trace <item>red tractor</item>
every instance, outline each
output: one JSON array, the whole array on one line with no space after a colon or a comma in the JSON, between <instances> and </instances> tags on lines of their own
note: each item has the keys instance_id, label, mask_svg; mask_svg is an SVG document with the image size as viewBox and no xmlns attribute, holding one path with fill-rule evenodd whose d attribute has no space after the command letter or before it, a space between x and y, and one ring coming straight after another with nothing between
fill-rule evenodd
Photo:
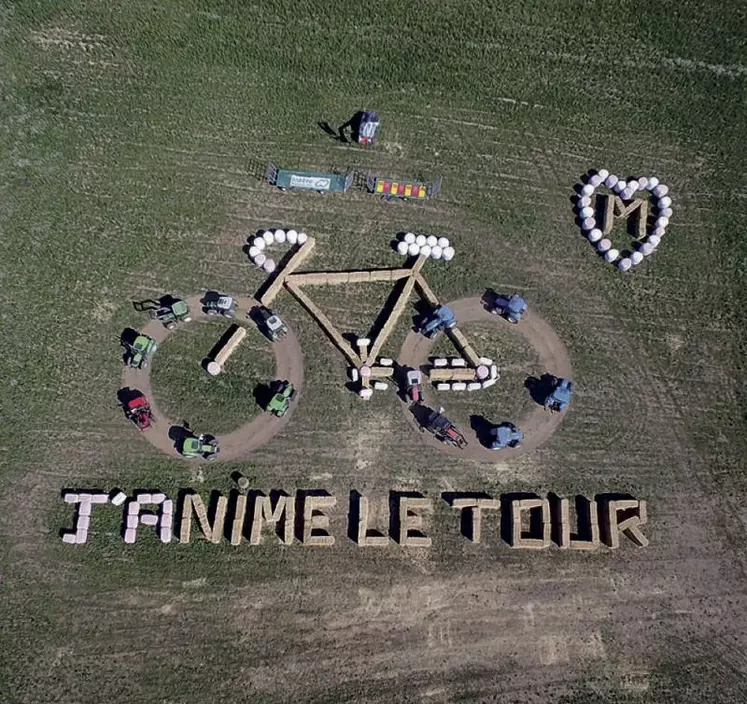
<instances>
[{"instance_id":1,"label":"red tractor","mask_svg":"<svg viewBox=\"0 0 747 704\"><path fill-rule=\"evenodd\" d=\"M144 394L141 393L129 399L124 405L124 411L127 418L136 424L139 430L143 431L149 428L155 422L149 402Z\"/></svg>"},{"instance_id":2,"label":"red tractor","mask_svg":"<svg viewBox=\"0 0 747 704\"><path fill-rule=\"evenodd\" d=\"M406 397L413 403L421 403L423 398L422 381L422 372L418 370L412 369L406 373Z\"/></svg>"}]
</instances>

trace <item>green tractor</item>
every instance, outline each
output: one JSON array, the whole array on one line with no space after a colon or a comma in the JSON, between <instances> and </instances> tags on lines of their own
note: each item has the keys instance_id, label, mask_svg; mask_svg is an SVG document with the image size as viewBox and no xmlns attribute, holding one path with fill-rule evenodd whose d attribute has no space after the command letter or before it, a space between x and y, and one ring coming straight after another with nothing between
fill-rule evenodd
<instances>
[{"instance_id":1,"label":"green tractor","mask_svg":"<svg viewBox=\"0 0 747 704\"><path fill-rule=\"evenodd\" d=\"M150 357L155 353L158 348L156 341L147 335L139 334L131 341L123 340L123 345L126 351L126 360L129 367L139 369L143 369L147 368Z\"/></svg>"},{"instance_id":2,"label":"green tractor","mask_svg":"<svg viewBox=\"0 0 747 704\"><path fill-rule=\"evenodd\" d=\"M167 329L171 330L180 322L190 322L191 318L189 309L185 301L169 295L163 297L158 301L150 299L133 303L135 309L142 312L146 311L150 311L151 318L160 321Z\"/></svg>"},{"instance_id":3,"label":"green tractor","mask_svg":"<svg viewBox=\"0 0 747 704\"><path fill-rule=\"evenodd\" d=\"M214 436L206 434L201 434L198 436L193 434L184 438L182 442L181 451L182 456L188 459L204 459L210 461L215 459L219 452L218 440Z\"/></svg>"},{"instance_id":4,"label":"green tractor","mask_svg":"<svg viewBox=\"0 0 747 704\"><path fill-rule=\"evenodd\" d=\"M297 393L293 386L289 381L275 381L270 386L270 391L272 395L267 406L268 411L277 417L281 417L285 415L289 408L291 403L296 397Z\"/></svg>"}]
</instances>

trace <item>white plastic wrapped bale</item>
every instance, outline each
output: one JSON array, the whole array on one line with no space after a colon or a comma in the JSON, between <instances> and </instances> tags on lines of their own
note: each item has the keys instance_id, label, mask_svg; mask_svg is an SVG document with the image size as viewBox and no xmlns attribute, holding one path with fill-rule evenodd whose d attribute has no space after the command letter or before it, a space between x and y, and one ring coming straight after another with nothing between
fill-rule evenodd
<instances>
[{"instance_id":1,"label":"white plastic wrapped bale","mask_svg":"<svg viewBox=\"0 0 747 704\"><path fill-rule=\"evenodd\" d=\"M470 391L474 391L479 390L483 387L482 386L481 382L469 382L467 385L467 390Z\"/></svg>"},{"instance_id":2,"label":"white plastic wrapped bale","mask_svg":"<svg viewBox=\"0 0 747 704\"><path fill-rule=\"evenodd\" d=\"M78 515L75 526L77 531L88 531L90 524L91 518L90 514L88 515Z\"/></svg>"},{"instance_id":3,"label":"white plastic wrapped bale","mask_svg":"<svg viewBox=\"0 0 747 704\"><path fill-rule=\"evenodd\" d=\"M450 361L451 366L454 367L466 367L466 360L462 358L452 358Z\"/></svg>"},{"instance_id":4,"label":"white plastic wrapped bale","mask_svg":"<svg viewBox=\"0 0 747 704\"><path fill-rule=\"evenodd\" d=\"M489 366L484 364L480 364L477 368L475 373L477 379L482 380L489 378L490 370Z\"/></svg>"},{"instance_id":5,"label":"white plastic wrapped bale","mask_svg":"<svg viewBox=\"0 0 747 704\"><path fill-rule=\"evenodd\" d=\"M171 526L161 526L159 532L159 536L162 543L168 543L172 541L173 530Z\"/></svg>"},{"instance_id":6,"label":"white plastic wrapped bale","mask_svg":"<svg viewBox=\"0 0 747 704\"><path fill-rule=\"evenodd\" d=\"M268 230L264 232L262 236L266 245L270 245L274 243L275 239L274 234L273 232Z\"/></svg>"},{"instance_id":7,"label":"white plastic wrapped bale","mask_svg":"<svg viewBox=\"0 0 747 704\"><path fill-rule=\"evenodd\" d=\"M174 508L174 501L171 499L166 499L162 505L162 510L165 515L169 515L173 514Z\"/></svg>"},{"instance_id":8,"label":"white plastic wrapped bale","mask_svg":"<svg viewBox=\"0 0 747 704\"><path fill-rule=\"evenodd\" d=\"M605 261L611 263L618 259L619 255L619 250L614 248L610 248L604 255Z\"/></svg>"},{"instance_id":9,"label":"white plastic wrapped bale","mask_svg":"<svg viewBox=\"0 0 747 704\"><path fill-rule=\"evenodd\" d=\"M78 530L75 535L76 539L76 544L84 544L87 542L88 532L87 530Z\"/></svg>"},{"instance_id":10,"label":"white plastic wrapped bale","mask_svg":"<svg viewBox=\"0 0 747 704\"><path fill-rule=\"evenodd\" d=\"M124 542L128 544L133 544L136 540L137 532L135 528L126 528L124 536Z\"/></svg>"},{"instance_id":11,"label":"white plastic wrapped bale","mask_svg":"<svg viewBox=\"0 0 747 704\"><path fill-rule=\"evenodd\" d=\"M670 218L673 214L673 209L671 208L664 208L660 209L658 214L662 217Z\"/></svg>"},{"instance_id":12,"label":"white plastic wrapped bale","mask_svg":"<svg viewBox=\"0 0 747 704\"><path fill-rule=\"evenodd\" d=\"M595 243L602 239L603 234L601 230L597 228L593 228L592 230L588 231L588 238L590 242Z\"/></svg>"},{"instance_id":13,"label":"white plastic wrapped bale","mask_svg":"<svg viewBox=\"0 0 747 704\"><path fill-rule=\"evenodd\" d=\"M586 231L594 229L596 226L596 221L592 216L583 220L582 225L582 229Z\"/></svg>"},{"instance_id":14,"label":"white plastic wrapped bale","mask_svg":"<svg viewBox=\"0 0 747 704\"><path fill-rule=\"evenodd\" d=\"M360 348L361 347L366 347L370 346L371 342L370 338L357 338L356 342L356 346Z\"/></svg>"},{"instance_id":15,"label":"white plastic wrapped bale","mask_svg":"<svg viewBox=\"0 0 747 704\"><path fill-rule=\"evenodd\" d=\"M376 390L387 390L389 387L388 382L378 380L373 382L373 388Z\"/></svg>"},{"instance_id":16,"label":"white plastic wrapped bale","mask_svg":"<svg viewBox=\"0 0 747 704\"><path fill-rule=\"evenodd\" d=\"M412 244L410 244L408 248L408 252L409 256L413 256L414 257L419 255L421 247L415 243Z\"/></svg>"},{"instance_id":17,"label":"white plastic wrapped bale","mask_svg":"<svg viewBox=\"0 0 747 704\"><path fill-rule=\"evenodd\" d=\"M68 544L75 544L76 542L76 534L74 533L63 533L61 537L62 537L62 542Z\"/></svg>"},{"instance_id":18,"label":"white plastic wrapped bale","mask_svg":"<svg viewBox=\"0 0 747 704\"><path fill-rule=\"evenodd\" d=\"M154 514L150 513L145 513L140 515L140 522L144 525L149 526L153 526L157 525L158 521L158 517Z\"/></svg>"},{"instance_id":19,"label":"white plastic wrapped bale","mask_svg":"<svg viewBox=\"0 0 747 704\"><path fill-rule=\"evenodd\" d=\"M420 248L420 255L426 257L430 257L432 251L430 246L426 244Z\"/></svg>"},{"instance_id":20,"label":"white plastic wrapped bale","mask_svg":"<svg viewBox=\"0 0 747 704\"><path fill-rule=\"evenodd\" d=\"M166 514L164 513L161 517L160 522L161 526L172 527L173 525L173 514Z\"/></svg>"},{"instance_id":21,"label":"white plastic wrapped bale","mask_svg":"<svg viewBox=\"0 0 747 704\"><path fill-rule=\"evenodd\" d=\"M655 227L658 228L665 228L667 227L669 223L669 219L666 217L658 217L656 221L655 222Z\"/></svg>"},{"instance_id":22,"label":"white plastic wrapped bale","mask_svg":"<svg viewBox=\"0 0 747 704\"><path fill-rule=\"evenodd\" d=\"M467 388L467 383L465 382L453 382L451 385L451 389L454 391L465 391Z\"/></svg>"},{"instance_id":23,"label":"white plastic wrapped bale","mask_svg":"<svg viewBox=\"0 0 747 704\"><path fill-rule=\"evenodd\" d=\"M285 231L281 229L277 229L274 233L274 238L275 242L281 244L286 242L286 235Z\"/></svg>"},{"instance_id":24,"label":"white plastic wrapped bale","mask_svg":"<svg viewBox=\"0 0 747 704\"><path fill-rule=\"evenodd\" d=\"M597 243L597 248L600 253L603 253L611 249L612 245L611 240L607 238L604 238Z\"/></svg>"},{"instance_id":25,"label":"white plastic wrapped bale","mask_svg":"<svg viewBox=\"0 0 747 704\"><path fill-rule=\"evenodd\" d=\"M656 227L658 228L654 228L651 234L654 235L661 237L665 235L666 229L662 227Z\"/></svg>"},{"instance_id":26,"label":"white plastic wrapped bale","mask_svg":"<svg viewBox=\"0 0 747 704\"><path fill-rule=\"evenodd\" d=\"M653 252L655 248L649 242L645 242L640 246L640 251L644 256L648 256L653 253Z\"/></svg>"},{"instance_id":27,"label":"white plastic wrapped bale","mask_svg":"<svg viewBox=\"0 0 747 704\"><path fill-rule=\"evenodd\" d=\"M431 248L431 258L435 260L439 260L442 258L443 252L443 248L438 245L435 246Z\"/></svg>"},{"instance_id":28,"label":"white plastic wrapped bale","mask_svg":"<svg viewBox=\"0 0 747 704\"><path fill-rule=\"evenodd\" d=\"M487 379L480 384L483 389L488 388L496 384L498 380L496 379Z\"/></svg>"},{"instance_id":29,"label":"white plastic wrapped bale","mask_svg":"<svg viewBox=\"0 0 747 704\"><path fill-rule=\"evenodd\" d=\"M435 385L435 386L437 390L442 391L446 391L450 390L451 386L449 383L444 382L440 382Z\"/></svg>"},{"instance_id":30,"label":"white plastic wrapped bale","mask_svg":"<svg viewBox=\"0 0 747 704\"><path fill-rule=\"evenodd\" d=\"M373 394L373 389L369 388L363 388L359 390L358 394L362 399L366 399L366 400L371 398Z\"/></svg>"},{"instance_id":31,"label":"white plastic wrapped bale","mask_svg":"<svg viewBox=\"0 0 747 704\"><path fill-rule=\"evenodd\" d=\"M448 261L452 260L455 254L454 248L450 246L443 248L442 258L444 261Z\"/></svg>"},{"instance_id":32,"label":"white plastic wrapped bale","mask_svg":"<svg viewBox=\"0 0 747 704\"><path fill-rule=\"evenodd\" d=\"M307 234L303 232L298 233L297 242L300 245L304 244L307 240L308 238Z\"/></svg>"},{"instance_id":33,"label":"white plastic wrapped bale","mask_svg":"<svg viewBox=\"0 0 747 704\"><path fill-rule=\"evenodd\" d=\"M383 357L378 360L378 363L382 366L389 367L393 366L394 360L390 358Z\"/></svg>"},{"instance_id":34,"label":"white plastic wrapped bale","mask_svg":"<svg viewBox=\"0 0 747 704\"><path fill-rule=\"evenodd\" d=\"M152 503L152 493L140 493L136 498L137 502L142 505L144 504L148 504Z\"/></svg>"},{"instance_id":35,"label":"white plastic wrapped bale","mask_svg":"<svg viewBox=\"0 0 747 704\"><path fill-rule=\"evenodd\" d=\"M627 182L623 180L618 180L613 189L613 191L619 194L620 193L626 188L627 184Z\"/></svg>"},{"instance_id":36,"label":"white plastic wrapped bale","mask_svg":"<svg viewBox=\"0 0 747 704\"><path fill-rule=\"evenodd\" d=\"M591 197L587 196L580 197L577 206L579 209L590 206L591 204Z\"/></svg>"},{"instance_id":37,"label":"white plastic wrapped bale","mask_svg":"<svg viewBox=\"0 0 747 704\"><path fill-rule=\"evenodd\" d=\"M587 184L582 187L582 188L581 192L583 196L591 196L594 192L594 186L590 185L591 184Z\"/></svg>"},{"instance_id":38,"label":"white plastic wrapped bale","mask_svg":"<svg viewBox=\"0 0 747 704\"><path fill-rule=\"evenodd\" d=\"M435 358L433 361L433 366L437 368L447 367L448 365L448 359L444 358Z\"/></svg>"},{"instance_id":39,"label":"white plastic wrapped bale","mask_svg":"<svg viewBox=\"0 0 747 704\"><path fill-rule=\"evenodd\" d=\"M121 506L125 502L127 498L127 494L122 491L118 491L111 499L111 503L115 506Z\"/></svg>"},{"instance_id":40,"label":"white plastic wrapped bale","mask_svg":"<svg viewBox=\"0 0 747 704\"><path fill-rule=\"evenodd\" d=\"M667 195L669 191L668 187L663 184L658 184L653 190L653 195L658 198L660 198Z\"/></svg>"},{"instance_id":41,"label":"white plastic wrapped bale","mask_svg":"<svg viewBox=\"0 0 747 704\"><path fill-rule=\"evenodd\" d=\"M249 249L249 256L252 260L253 259L262 251L257 247L252 245Z\"/></svg>"},{"instance_id":42,"label":"white plastic wrapped bale","mask_svg":"<svg viewBox=\"0 0 747 704\"><path fill-rule=\"evenodd\" d=\"M658 199L657 206L659 209L668 208L672 205L672 199L668 196L664 196Z\"/></svg>"},{"instance_id":43,"label":"white plastic wrapped bale","mask_svg":"<svg viewBox=\"0 0 747 704\"><path fill-rule=\"evenodd\" d=\"M262 268L264 264L267 259L266 255L264 253L260 253L253 259L254 263L257 267Z\"/></svg>"},{"instance_id":44,"label":"white plastic wrapped bale","mask_svg":"<svg viewBox=\"0 0 747 704\"><path fill-rule=\"evenodd\" d=\"M497 365L491 365L490 370L490 378L496 380L500 377L499 376Z\"/></svg>"},{"instance_id":45,"label":"white plastic wrapped bale","mask_svg":"<svg viewBox=\"0 0 747 704\"><path fill-rule=\"evenodd\" d=\"M214 377L218 376L222 371L222 366L213 360L212 360L206 365L206 370L208 374Z\"/></svg>"},{"instance_id":46,"label":"white plastic wrapped bale","mask_svg":"<svg viewBox=\"0 0 747 704\"><path fill-rule=\"evenodd\" d=\"M109 495L106 493L100 492L102 493L94 493L90 494L90 502L93 504L105 504L109 502Z\"/></svg>"},{"instance_id":47,"label":"white plastic wrapped bale","mask_svg":"<svg viewBox=\"0 0 747 704\"><path fill-rule=\"evenodd\" d=\"M639 190L646 190L648 187L648 178L644 177L640 177L638 180L639 184Z\"/></svg>"},{"instance_id":48,"label":"white plastic wrapped bale","mask_svg":"<svg viewBox=\"0 0 747 704\"><path fill-rule=\"evenodd\" d=\"M270 273L274 272L276 268L276 264L273 259L267 258L263 264L263 268L265 272Z\"/></svg>"},{"instance_id":49,"label":"white plastic wrapped bale","mask_svg":"<svg viewBox=\"0 0 747 704\"><path fill-rule=\"evenodd\" d=\"M424 246L426 244L427 240L426 236L421 234L416 236L415 243L416 244L420 247Z\"/></svg>"},{"instance_id":50,"label":"white plastic wrapped bale","mask_svg":"<svg viewBox=\"0 0 747 704\"><path fill-rule=\"evenodd\" d=\"M63 499L65 503L79 503L79 494L70 492L63 495Z\"/></svg>"},{"instance_id":51,"label":"white plastic wrapped bale","mask_svg":"<svg viewBox=\"0 0 747 704\"><path fill-rule=\"evenodd\" d=\"M634 192L629 188L627 188L622 191L620 195L623 200L630 200L634 197Z\"/></svg>"},{"instance_id":52,"label":"white plastic wrapped bale","mask_svg":"<svg viewBox=\"0 0 747 704\"><path fill-rule=\"evenodd\" d=\"M629 270L632 266L632 262L630 258L627 257L620 260L617 265L619 270L624 272Z\"/></svg>"},{"instance_id":53,"label":"white plastic wrapped bale","mask_svg":"<svg viewBox=\"0 0 747 704\"><path fill-rule=\"evenodd\" d=\"M438 238L437 244L443 249L451 245L448 238L442 236Z\"/></svg>"},{"instance_id":54,"label":"white plastic wrapped bale","mask_svg":"<svg viewBox=\"0 0 747 704\"><path fill-rule=\"evenodd\" d=\"M651 244L653 247L657 247L660 243L661 241L661 237L656 235L651 234L647 239L647 242Z\"/></svg>"},{"instance_id":55,"label":"white plastic wrapped bale","mask_svg":"<svg viewBox=\"0 0 747 704\"><path fill-rule=\"evenodd\" d=\"M616 175L610 173L605 179L605 186L610 189L613 189L617 183L619 179Z\"/></svg>"},{"instance_id":56,"label":"white plastic wrapped bale","mask_svg":"<svg viewBox=\"0 0 747 704\"><path fill-rule=\"evenodd\" d=\"M260 251L261 251L266 247L266 243L264 238L260 236L259 237L255 237L252 243L252 245Z\"/></svg>"},{"instance_id":57,"label":"white plastic wrapped bale","mask_svg":"<svg viewBox=\"0 0 747 704\"><path fill-rule=\"evenodd\" d=\"M628 181L627 186L627 190L632 191L630 192L634 193L638 190L640 185L638 180L633 179Z\"/></svg>"},{"instance_id":58,"label":"white plastic wrapped bale","mask_svg":"<svg viewBox=\"0 0 747 704\"><path fill-rule=\"evenodd\" d=\"M485 365L489 367L489 366L493 364L493 360L489 358L485 357L480 357L477 362L481 365Z\"/></svg>"},{"instance_id":59,"label":"white plastic wrapped bale","mask_svg":"<svg viewBox=\"0 0 747 704\"><path fill-rule=\"evenodd\" d=\"M408 245L411 244L415 243L416 239L416 238L415 234L411 232L408 232L404 234L403 241L407 243Z\"/></svg>"},{"instance_id":60,"label":"white plastic wrapped bale","mask_svg":"<svg viewBox=\"0 0 747 704\"><path fill-rule=\"evenodd\" d=\"M133 500L128 504L127 511L128 515L137 515L139 512L139 503L137 500Z\"/></svg>"},{"instance_id":61,"label":"white plastic wrapped bale","mask_svg":"<svg viewBox=\"0 0 747 704\"><path fill-rule=\"evenodd\" d=\"M293 229L289 229L286 234L286 238L288 243L294 245L297 243L298 237L298 232Z\"/></svg>"},{"instance_id":62,"label":"white plastic wrapped bale","mask_svg":"<svg viewBox=\"0 0 747 704\"><path fill-rule=\"evenodd\" d=\"M579 210L580 217L585 218L590 218L594 215L594 211L592 207L588 206L581 208L580 212Z\"/></svg>"},{"instance_id":63,"label":"white plastic wrapped bale","mask_svg":"<svg viewBox=\"0 0 747 704\"><path fill-rule=\"evenodd\" d=\"M652 191L659 185L659 179L656 177L649 177L648 180L646 188L647 190Z\"/></svg>"},{"instance_id":64,"label":"white plastic wrapped bale","mask_svg":"<svg viewBox=\"0 0 747 704\"><path fill-rule=\"evenodd\" d=\"M403 241L399 241L396 248L399 255L405 256L408 254L409 246L407 242Z\"/></svg>"},{"instance_id":65,"label":"white plastic wrapped bale","mask_svg":"<svg viewBox=\"0 0 747 704\"><path fill-rule=\"evenodd\" d=\"M609 176L610 175L608 170L603 168L597 171L597 173L602 180L606 180Z\"/></svg>"},{"instance_id":66,"label":"white plastic wrapped bale","mask_svg":"<svg viewBox=\"0 0 747 704\"><path fill-rule=\"evenodd\" d=\"M633 266L640 264L643 260L644 258L643 254L639 251L636 251L631 254L630 259L632 263Z\"/></svg>"},{"instance_id":67,"label":"white plastic wrapped bale","mask_svg":"<svg viewBox=\"0 0 747 704\"><path fill-rule=\"evenodd\" d=\"M166 494L162 492L157 492L152 494L152 503L157 504L162 504L166 499Z\"/></svg>"},{"instance_id":68,"label":"white plastic wrapped bale","mask_svg":"<svg viewBox=\"0 0 747 704\"><path fill-rule=\"evenodd\" d=\"M431 235L426 237L426 244L431 248L438 245L438 238L435 236Z\"/></svg>"},{"instance_id":69,"label":"white plastic wrapped bale","mask_svg":"<svg viewBox=\"0 0 747 704\"><path fill-rule=\"evenodd\" d=\"M589 182L589 183L592 187L596 188L600 186L604 179L598 174L595 174L590 177Z\"/></svg>"}]
</instances>

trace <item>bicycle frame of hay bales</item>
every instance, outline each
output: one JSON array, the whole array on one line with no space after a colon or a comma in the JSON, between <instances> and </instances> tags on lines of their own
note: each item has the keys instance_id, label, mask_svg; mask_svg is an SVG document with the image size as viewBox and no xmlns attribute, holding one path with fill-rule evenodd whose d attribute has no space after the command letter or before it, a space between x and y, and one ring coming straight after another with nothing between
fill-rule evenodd
<instances>
[{"instance_id":1,"label":"bicycle frame of hay bales","mask_svg":"<svg viewBox=\"0 0 747 704\"><path fill-rule=\"evenodd\" d=\"M282 288L286 288L317 323L352 367L358 370L357 376L363 388L368 388L373 380L391 377L394 371L390 359L388 364L379 361L379 355L384 344L391 334L397 322L406 309L411 295L415 293L433 308L440 303L420 271L428 258L421 256L412 260L409 265L401 268L295 273L300 265L311 253L315 246L315 239L310 236L305 243L297 247L281 269L275 270L254 297L261 305L269 307ZM388 302L388 315L380 317L380 327L372 340L365 338L358 340L358 349L354 348L325 314L301 288L318 285L336 285L366 282L391 282L393 290ZM429 377L433 373L432 381L477 381L477 371L481 358L458 327L454 326L445 332L464 360L464 367L457 369L428 370Z\"/></svg>"},{"instance_id":2,"label":"bicycle frame of hay bales","mask_svg":"<svg viewBox=\"0 0 747 704\"><path fill-rule=\"evenodd\" d=\"M439 177L433 182L429 183L418 181L402 180L380 177L370 173L366 176L366 187L367 191L387 199L399 198L405 200L426 200L435 197L440 191L443 178Z\"/></svg>"},{"instance_id":3,"label":"bicycle frame of hay bales","mask_svg":"<svg viewBox=\"0 0 747 704\"><path fill-rule=\"evenodd\" d=\"M267 169L266 178L269 184L282 190L295 189L313 190L321 193L328 192L346 192L352 184L354 179L354 173L319 172L284 169L278 167L274 162L270 162Z\"/></svg>"}]
</instances>

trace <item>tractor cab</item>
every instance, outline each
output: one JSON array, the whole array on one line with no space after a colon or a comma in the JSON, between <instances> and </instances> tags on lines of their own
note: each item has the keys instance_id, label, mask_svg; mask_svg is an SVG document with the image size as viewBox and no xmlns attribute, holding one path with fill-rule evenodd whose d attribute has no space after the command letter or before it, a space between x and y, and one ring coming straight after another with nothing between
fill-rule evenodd
<instances>
[{"instance_id":1,"label":"tractor cab","mask_svg":"<svg viewBox=\"0 0 747 704\"><path fill-rule=\"evenodd\" d=\"M421 403L422 399L422 373L420 370L412 369L406 373L406 395L409 400L414 403Z\"/></svg>"},{"instance_id":2,"label":"tractor cab","mask_svg":"<svg viewBox=\"0 0 747 704\"><path fill-rule=\"evenodd\" d=\"M133 368L140 369L147 369L149 357L157 350L158 346L155 340L144 334L140 334L135 337L134 341L125 343L128 357L128 365Z\"/></svg>"},{"instance_id":3,"label":"tractor cab","mask_svg":"<svg viewBox=\"0 0 747 704\"><path fill-rule=\"evenodd\" d=\"M139 430L143 431L149 428L155 422L150 405L145 395L141 393L125 403L124 410L125 414L128 419L135 423Z\"/></svg>"},{"instance_id":4,"label":"tractor cab","mask_svg":"<svg viewBox=\"0 0 747 704\"><path fill-rule=\"evenodd\" d=\"M527 304L524 298L517 294L509 296L503 295L496 295L490 312L504 318L509 322L515 324L520 322L527 309Z\"/></svg>"},{"instance_id":5,"label":"tractor cab","mask_svg":"<svg viewBox=\"0 0 747 704\"><path fill-rule=\"evenodd\" d=\"M433 411L426 420L425 429L430 432L440 441L446 444L462 449L467 446L467 441L459 430L453 424L448 418L439 411Z\"/></svg>"},{"instance_id":6,"label":"tractor cab","mask_svg":"<svg viewBox=\"0 0 747 704\"><path fill-rule=\"evenodd\" d=\"M364 111L361 116L357 137L358 143L365 145L374 145L377 131L380 125L380 121L375 111Z\"/></svg>"},{"instance_id":7,"label":"tractor cab","mask_svg":"<svg viewBox=\"0 0 747 704\"><path fill-rule=\"evenodd\" d=\"M151 317L160 321L168 329L173 329L178 322L187 322L191 321L190 312L186 302L180 299L173 299L170 303L162 306L151 312Z\"/></svg>"},{"instance_id":8,"label":"tractor cab","mask_svg":"<svg viewBox=\"0 0 747 704\"><path fill-rule=\"evenodd\" d=\"M450 307L442 305L437 307L420 328L420 332L427 337L432 338L440 331L450 329L456 326L457 320L455 315Z\"/></svg>"},{"instance_id":9,"label":"tractor cab","mask_svg":"<svg viewBox=\"0 0 747 704\"><path fill-rule=\"evenodd\" d=\"M237 302L232 296L218 293L210 290L205 296L203 300L203 304L206 314L211 315L219 315L230 318L236 317L236 310Z\"/></svg>"},{"instance_id":10,"label":"tractor cab","mask_svg":"<svg viewBox=\"0 0 747 704\"><path fill-rule=\"evenodd\" d=\"M296 397L297 393L293 386L290 382L285 380L281 381L275 381L270 387L272 394L267 407L268 411L277 417L283 417L287 412L291 403Z\"/></svg>"},{"instance_id":11,"label":"tractor cab","mask_svg":"<svg viewBox=\"0 0 747 704\"><path fill-rule=\"evenodd\" d=\"M198 436L192 435L185 438L182 443L181 454L188 459L195 459L200 458L208 460L213 460L219 454L219 448L217 439L210 435L202 434Z\"/></svg>"},{"instance_id":12,"label":"tractor cab","mask_svg":"<svg viewBox=\"0 0 747 704\"><path fill-rule=\"evenodd\" d=\"M287 333L287 329L280 317L271 310L263 306L256 309L257 311L258 325L265 336L272 342L276 342L283 338Z\"/></svg>"},{"instance_id":13,"label":"tractor cab","mask_svg":"<svg viewBox=\"0 0 747 704\"><path fill-rule=\"evenodd\" d=\"M524 438L524 434L513 423L507 422L491 428L490 434L492 439L489 449L497 450L507 448L513 448L518 447L520 443Z\"/></svg>"},{"instance_id":14,"label":"tractor cab","mask_svg":"<svg viewBox=\"0 0 747 704\"><path fill-rule=\"evenodd\" d=\"M554 378L552 389L545 400L545 407L552 412L561 412L565 410L570 403L574 390L573 382L564 378Z\"/></svg>"}]
</instances>

